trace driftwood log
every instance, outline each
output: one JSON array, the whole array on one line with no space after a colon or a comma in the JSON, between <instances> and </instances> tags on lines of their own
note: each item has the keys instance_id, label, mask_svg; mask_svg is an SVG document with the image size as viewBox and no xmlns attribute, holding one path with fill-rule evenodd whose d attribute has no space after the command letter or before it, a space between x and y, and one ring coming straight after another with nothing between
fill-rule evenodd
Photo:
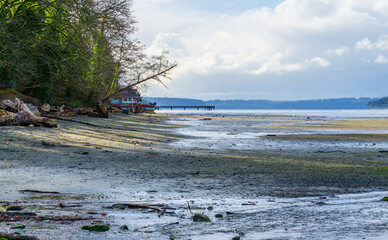
<instances>
[{"instance_id":1,"label":"driftwood log","mask_svg":"<svg viewBox=\"0 0 388 240\"><path fill-rule=\"evenodd\" d=\"M50 119L43 117L36 116L28 107L28 106L21 101L16 97L14 101L8 100L3 100L2 103L9 108L17 112L6 115L0 116L0 126L5 126L9 125L16 126L24 126L32 124L36 126L57 127L57 124L55 120Z\"/></svg>"},{"instance_id":2,"label":"driftwood log","mask_svg":"<svg viewBox=\"0 0 388 240\"><path fill-rule=\"evenodd\" d=\"M11 240L39 240L39 238L31 236L26 236L14 234L0 233L0 238L3 238Z\"/></svg>"},{"instance_id":3,"label":"driftwood log","mask_svg":"<svg viewBox=\"0 0 388 240\"><path fill-rule=\"evenodd\" d=\"M125 203L120 203L112 205L112 208L124 208L126 207L130 209L139 209L137 208L144 209L150 209L155 210L158 214L159 217L165 213L165 211L154 206L145 204L126 203Z\"/></svg>"}]
</instances>

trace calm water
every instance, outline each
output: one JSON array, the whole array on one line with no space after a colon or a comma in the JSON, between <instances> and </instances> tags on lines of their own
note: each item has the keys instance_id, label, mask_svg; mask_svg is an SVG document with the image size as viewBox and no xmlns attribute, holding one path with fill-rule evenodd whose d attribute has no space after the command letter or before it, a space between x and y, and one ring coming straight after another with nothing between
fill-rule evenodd
<instances>
[{"instance_id":1,"label":"calm water","mask_svg":"<svg viewBox=\"0 0 388 240\"><path fill-rule=\"evenodd\" d=\"M220 110L209 111L199 110L160 110L156 111L157 113L166 114L198 115L209 116L215 115L228 116L282 116L305 117L314 117L337 118L388 118L388 109L356 109L348 110L350 109L338 110L279 110L275 109L271 110L252 110L248 109L248 110L241 109L237 110L233 109L233 110L222 109Z\"/></svg>"},{"instance_id":2,"label":"calm water","mask_svg":"<svg viewBox=\"0 0 388 240\"><path fill-rule=\"evenodd\" d=\"M388 134L388 125L386 130L348 130L332 128L316 128L322 123L345 118L388 118L388 109L364 109L360 110L228 110L200 111L192 110L188 111L178 110L171 111L163 110L157 113L167 114L182 115L182 118L172 120L171 123L185 126L186 127L177 129L177 132L188 137L170 145L179 148L222 149L246 150L308 152L323 151L334 151L338 150L345 151L373 151L377 150L388 149L388 142L362 141L331 141L281 140L262 137L269 134L274 135L317 134L351 134L384 133ZM187 116L200 116L213 118L211 121L202 121L197 118L184 117Z\"/></svg>"}]
</instances>

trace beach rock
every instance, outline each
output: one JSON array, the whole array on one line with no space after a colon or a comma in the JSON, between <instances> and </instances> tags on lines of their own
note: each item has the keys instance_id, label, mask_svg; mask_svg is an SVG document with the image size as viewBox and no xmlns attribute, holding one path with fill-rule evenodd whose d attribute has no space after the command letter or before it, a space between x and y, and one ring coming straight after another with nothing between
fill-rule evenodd
<instances>
[{"instance_id":1,"label":"beach rock","mask_svg":"<svg viewBox=\"0 0 388 240\"><path fill-rule=\"evenodd\" d=\"M210 211L211 211L215 208L213 206L209 206L207 209Z\"/></svg>"},{"instance_id":2,"label":"beach rock","mask_svg":"<svg viewBox=\"0 0 388 240\"><path fill-rule=\"evenodd\" d=\"M81 227L82 230L86 230L96 232L105 232L110 230L110 227L107 225L86 225Z\"/></svg>"},{"instance_id":3,"label":"beach rock","mask_svg":"<svg viewBox=\"0 0 388 240\"><path fill-rule=\"evenodd\" d=\"M194 214L193 219L194 222L211 222L210 218L207 216L203 214Z\"/></svg>"},{"instance_id":4,"label":"beach rock","mask_svg":"<svg viewBox=\"0 0 388 240\"><path fill-rule=\"evenodd\" d=\"M240 236L235 236L237 237L233 237L232 240L240 240Z\"/></svg>"},{"instance_id":5,"label":"beach rock","mask_svg":"<svg viewBox=\"0 0 388 240\"><path fill-rule=\"evenodd\" d=\"M388 203L388 197L385 197L381 200L383 201L387 201Z\"/></svg>"},{"instance_id":6,"label":"beach rock","mask_svg":"<svg viewBox=\"0 0 388 240\"><path fill-rule=\"evenodd\" d=\"M223 218L223 215L221 214L215 214L215 217L218 218Z\"/></svg>"}]
</instances>

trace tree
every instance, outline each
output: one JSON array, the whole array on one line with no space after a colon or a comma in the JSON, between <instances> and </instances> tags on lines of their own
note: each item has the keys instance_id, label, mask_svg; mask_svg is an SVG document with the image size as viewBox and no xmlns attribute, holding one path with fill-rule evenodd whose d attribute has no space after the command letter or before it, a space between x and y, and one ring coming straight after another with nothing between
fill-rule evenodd
<instances>
[{"instance_id":1,"label":"tree","mask_svg":"<svg viewBox=\"0 0 388 240\"><path fill-rule=\"evenodd\" d=\"M132 13L130 0L3 0L0 4L0 83L10 85L16 82L18 90L26 94L39 98L42 102L55 103L62 102L87 105L97 105L103 108L103 104L114 94L121 91L127 87L135 87L154 82L163 83L169 76L172 69L176 67L176 63L168 60L166 51L156 56L146 56L144 45L132 38L136 28L136 22Z\"/></svg>"}]
</instances>

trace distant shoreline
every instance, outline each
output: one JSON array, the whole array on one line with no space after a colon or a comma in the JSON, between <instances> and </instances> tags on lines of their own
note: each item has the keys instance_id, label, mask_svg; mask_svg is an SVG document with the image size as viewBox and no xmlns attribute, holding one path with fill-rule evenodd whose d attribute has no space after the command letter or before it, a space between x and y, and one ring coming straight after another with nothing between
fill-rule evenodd
<instances>
[{"instance_id":1,"label":"distant shoreline","mask_svg":"<svg viewBox=\"0 0 388 240\"><path fill-rule=\"evenodd\" d=\"M218 109L304 109L308 110L313 109L368 109L371 107L370 103L379 100L376 98L344 98L322 99L287 101L279 101L263 100L259 99L255 100L244 100L240 99L230 100L206 100L183 98L160 98L146 97L147 101L156 102L160 106L214 106Z\"/></svg>"}]
</instances>

